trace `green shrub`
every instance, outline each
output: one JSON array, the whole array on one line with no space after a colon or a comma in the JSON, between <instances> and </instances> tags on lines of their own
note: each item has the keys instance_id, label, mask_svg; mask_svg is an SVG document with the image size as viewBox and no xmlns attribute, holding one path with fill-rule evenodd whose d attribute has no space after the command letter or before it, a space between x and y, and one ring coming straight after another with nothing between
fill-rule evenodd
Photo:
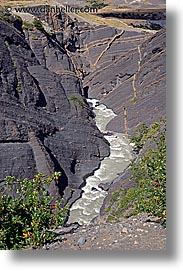
<instances>
[{"instance_id":1,"label":"green shrub","mask_svg":"<svg viewBox=\"0 0 183 275\"><path fill-rule=\"evenodd\" d=\"M128 189L120 188L120 189L113 192L111 198L109 208L108 206L105 210L106 213L109 213L107 220L108 222L115 221L113 222L118 222L121 216L126 218L132 215L133 214L135 214L134 202L136 197L136 190L133 188Z\"/></svg>"},{"instance_id":2,"label":"green shrub","mask_svg":"<svg viewBox=\"0 0 183 275\"><path fill-rule=\"evenodd\" d=\"M104 0L88 0L86 1L87 3L90 7L100 9L106 7L104 6L108 6L108 4L106 4Z\"/></svg>"},{"instance_id":3,"label":"green shrub","mask_svg":"<svg viewBox=\"0 0 183 275\"><path fill-rule=\"evenodd\" d=\"M55 228L59 225L63 225L68 213L68 206L61 208L60 204L57 200L53 205L53 199L46 190L46 186L47 188L53 180L58 180L61 173L57 172L52 176L44 178L42 174L36 175L34 179L30 180L28 179L20 180L10 176L6 178L6 182L4 187L0 194L0 249L6 250L15 249L21 249L30 246L41 246L48 242L52 241L54 239L54 235L51 230Z\"/></svg>"},{"instance_id":4,"label":"green shrub","mask_svg":"<svg viewBox=\"0 0 183 275\"><path fill-rule=\"evenodd\" d=\"M130 138L130 142L135 144L135 148L137 149L138 153L142 147L146 144L147 140L155 136L156 133L157 135L160 128L160 124L159 122L155 122L149 127L145 124L143 123L138 126L134 133L135 134L132 134Z\"/></svg>"},{"instance_id":5,"label":"green shrub","mask_svg":"<svg viewBox=\"0 0 183 275\"><path fill-rule=\"evenodd\" d=\"M17 91L19 94L22 93L22 85L20 81L17 83Z\"/></svg>"},{"instance_id":6,"label":"green shrub","mask_svg":"<svg viewBox=\"0 0 183 275\"><path fill-rule=\"evenodd\" d=\"M9 17L10 14L8 13L6 13L2 10L0 10L0 18L6 21L8 21Z\"/></svg>"},{"instance_id":7,"label":"green shrub","mask_svg":"<svg viewBox=\"0 0 183 275\"><path fill-rule=\"evenodd\" d=\"M155 135L154 140L156 147L155 149L150 148L146 154L139 159L138 163L132 163L132 178L137 182L136 197L136 208L137 212L146 212L150 214L158 217L162 224L166 225L166 130L165 124L159 133L159 135Z\"/></svg>"},{"instance_id":8,"label":"green shrub","mask_svg":"<svg viewBox=\"0 0 183 275\"><path fill-rule=\"evenodd\" d=\"M133 161L130 168L132 172L131 180L133 180L136 184L136 188L130 188L129 190L121 189L117 190L112 194L108 208L106 209L106 213L108 216L107 221L118 221L120 217L126 217L137 214L142 212L146 212L150 215L157 216L160 222L166 227L166 121L161 121L155 123L148 127L144 124L140 127L139 135L136 135L134 139L138 148L142 148L146 144L147 140L151 142L151 146L144 155L139 158L137 162Z\"/></svg>"},{"instance_id":9,"label":"green shrub","mask_svg":"<svg viewBox=\"0 0 183 275\"><path fill-rule=\"evenodd\" d=\"M26 22L28 21L23 21L23 23L22 28L26 30L32 30L34 28L34 24L32 23Z\"/></svg>"},{"instance_id":10,"label":"green shrub","mask_svg":"<svg viewBox=\"0 0 183 275\"><path fill-rule=\"evenodd\" d=\"M83 108L84 108L88 109L83 100L80 98L74 95L70 95L69 98L69 99L77 104Z\"/></svg>"},{"instance_id":11,"label":"green shrub","mask_svg":"<svg viewBox=\"0 0 183 275\"><path fill-rule=\"evenodd\" d=\"M42 22L36 17L35 16L33 23L33 24L36 28L38 30L42 32L44 31L44 27Z\"/></svg>"},{"instance_id":12,"label":"green shrub","mask_svg":"<svg viewBox=\"0 0 183 275\"><path fill-rule=\"evenodd\" d=\"M136 104L137 98L135 96L129 101L134 104L135 102Z\"/></svg>"}]
</instances>

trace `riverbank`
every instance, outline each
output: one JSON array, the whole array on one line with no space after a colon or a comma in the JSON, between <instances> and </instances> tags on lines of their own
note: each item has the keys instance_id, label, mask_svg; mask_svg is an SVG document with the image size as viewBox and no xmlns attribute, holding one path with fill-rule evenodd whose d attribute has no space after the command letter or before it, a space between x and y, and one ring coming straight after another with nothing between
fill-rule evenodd
<instances>
[{"instance_id":1,"label":"riverbank","mask_svg":"<svg viewBox=\"0 0 183 275\"><path fill-rule=\"evenodd\" d=\"M122 251L146 251L144 250L153 251L159 251L157 250L166 251L166 229L161 226L157 221L156 217L149 217L146 213L142 213L135 216L133 216L127 219L123 218L121 220L119 223L106 223L99 219L94 225L94 223L87 226L81 226L74 230L70 232L66 233L66 228L64 234L64 228L57 229L57 237L54 243L45 246L43 249L50 251L57 251L58 253L62 251L75 251L80 250L89 251L93 250L104 251L113 251L117 250Z\"/></svg>"},{"instance_id":2,"label":"riverbank","mask_svg":"<svg viewBox=\"0 0 183 275\"><path fill-rule=\"evenodd\" d=\"M0 175L2 179L12 174L22 178L32 178L37 173L42 173L47 176L57 171L61 173L58 184L58 189L52 188L51 192L56 199L60 193L64 200L63 204L67 203L74 206L76 201L81 197L82 192L81 187L88 188L84 181L89 175L97 180L97 184L90 185L87 199L94 204L82 204L81 215L90 216L88 209L94 210L94 215L85 222L88 223L99 214L101 203L104 210L107 208L113 193L124 187L128 189L131 176L127 168L123 176L121 173L124 169L121 163L117 163L110 158L108 169L101 169L109 153L109 140L115 150L110 152L110 157L115 155L116 161L123 160L122 153L125 142L115 144L119 137L126 136L122 133L132 135L141 122L150 125L165 116L166 111L165 104L165 94L166 77L165 62L166 30L163 29L153 35L145 32L120 30L106 25L91 25L87 22L73 21L64 14L57 16L48 13L47 16L39 16L39 20L50 26L49 31L39 24L27 25L20 18L9 16L2 17L0 21L2 32L2 60L7 60L3 65L3 75L1 105L2 113L1 160L3 164ZM87 226L79 226L68 233L64 233L65 240L71 234L68 242L69 247L90 245L87 249L99 249L104 246L106 250L110 249L110 244L117 242L120 250L127 247L118 225L131 224L129 219L120 220L116 223L106 222L103 217L99 217L96 222ZM99 99L102 106L96 106L96 110L104 112L113 110L117 114L108 120L104 128L98 129L94 120L94 114L88 107L86 101L87 97ZM124 229L127 238L138 236L135 232L140 232L144 237L146 232L139 225L139 218L134 217L132 226L129 230ZM107 198L103 204L103 194L96 212L96 204L93 199L95 194L106 192L106 184L118 176L118 182L113 182L108 191ZM156 240L160 224L154 230L152 239ZM98 230L103 238L95 240ZM61 237L61 245L66 249L67 245ZM156 183L157 176L153 176L151 183ZM144 241L148 243L151 238L149 235ZM138 240L139 248L144 246ZM153 250L155 244L149 243ZM156 195L154 201L159 202ZM20 42L20 48L15 46ZM103 177L97 172L103 172ZM107 245L103 243L106 238ZM142 222L148 223L147 219ZM75 240L75 233L78 234ZM147 172L145 178L147 182Z\"/></svg>"}]
</instances>

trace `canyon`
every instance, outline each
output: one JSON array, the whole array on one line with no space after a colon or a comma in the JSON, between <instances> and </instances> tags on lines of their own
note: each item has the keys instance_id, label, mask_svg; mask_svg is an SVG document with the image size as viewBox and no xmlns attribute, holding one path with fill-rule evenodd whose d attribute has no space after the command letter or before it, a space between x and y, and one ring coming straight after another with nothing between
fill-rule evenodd
<instances>
[{"instance_id":1,"label":"canyon","mask_svg":"<svg viewBox=\"0 0 183 275\"><path fill-rule=\"evenodd\" d=\"M10 14L6 15L6 20L0 17L0 144L0 185L3 186L5 176L13 175L19 178L33 178L36 173L43 173L46 177L57 171L61 171L61 176L57 185L53 181L48 190L55 199L64 198L63 206L68 203L72 206L81 197L88 178L94 176L105 159L110 157L111 151L110 144L105 135L118 133L129 137L141 123L146 123L149 127L153 122L166 117L166 31L164 27L159 30L142 29L130 27L119 28L107 25L96 25L77 18L73 18L63 13L55 14L49 13L40 15L32 13L31 17L36 16L43 22L44 30L40 31L33 25L26 26L21 17ZM101 189L105 194L105 198L98 212L103 215L111 194L115 189L123 187L128 188L135 184L130 181L130 171L122 165L121 169L113 179L102 181ZM95 111L89 103L90 100L98 100L99 104L112 111L114 115L106 124L104 129L100 129L96 123L96 116Z\"/></svg>"}]
</instances>

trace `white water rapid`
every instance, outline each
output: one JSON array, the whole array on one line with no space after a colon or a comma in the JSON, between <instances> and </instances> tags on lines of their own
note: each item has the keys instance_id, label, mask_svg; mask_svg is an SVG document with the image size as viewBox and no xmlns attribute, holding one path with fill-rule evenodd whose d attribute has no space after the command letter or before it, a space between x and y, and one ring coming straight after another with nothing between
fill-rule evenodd
<instances>
[{"instance_id":1,"label":"white water rapid","mask_svg":"<svg viewBox=\"0 0 183 275\"><path fill-rule=\"evenodd\" d=\"M99 168L99 169L94 172L94 175L90 176L86 179L86 185L82 188L83 192L82 197L75 202L72 206L70 212L69 223L76 222L80 224L87 224L99 214L100 209L107 194L108 193L97 186L101 183L105 183L113 181L129 164L132 158L132 153L131 155L132 148L126 135L121 133L113 132L109 135L107 135L106 127L110 120L114 118L116 115L112 110L107 108L105 105L101 104L95 99L87 99L88 103L93 107L93 110L96 116L95 118L97 126L101 132L106 133L104 136L110 143L110 156L103 159Z\"/></svg>"}]
</instances>

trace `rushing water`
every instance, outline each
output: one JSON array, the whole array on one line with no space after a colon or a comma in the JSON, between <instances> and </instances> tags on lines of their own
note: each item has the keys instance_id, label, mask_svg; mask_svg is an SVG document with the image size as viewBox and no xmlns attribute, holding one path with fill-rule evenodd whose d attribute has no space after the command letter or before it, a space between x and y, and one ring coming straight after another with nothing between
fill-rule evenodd
<instances>
[{"instance_id":1,"label":"rushing water","mask_svg":"<svg viewBox=\"0 0 183 275\"><path fill-rule=\"evenodd\" d=\"M113 132L109 135L106 131L106 127L110 120L114 118L116 115L113 111L102 104L99 105L97 100L93 99L88 99L88 103L92 106L96 117L95 116L96 123L101 132L106 133L105 138L109 141L110 145L110 156L105 158L101 162L100 168L94 172L94 175L90 176L86 179L86 185L82 188L83 192L82 197L75 202L72 206L70 212L69 223L76 222L83 224L87 224L94 218L99 215L100 209L107 194L108 193L97 186L101 183L105 183L110 182L116 178L129 164L132 157L131 151L132 149L127 136L121 133Z\"/></svg>"}]
</instances>

